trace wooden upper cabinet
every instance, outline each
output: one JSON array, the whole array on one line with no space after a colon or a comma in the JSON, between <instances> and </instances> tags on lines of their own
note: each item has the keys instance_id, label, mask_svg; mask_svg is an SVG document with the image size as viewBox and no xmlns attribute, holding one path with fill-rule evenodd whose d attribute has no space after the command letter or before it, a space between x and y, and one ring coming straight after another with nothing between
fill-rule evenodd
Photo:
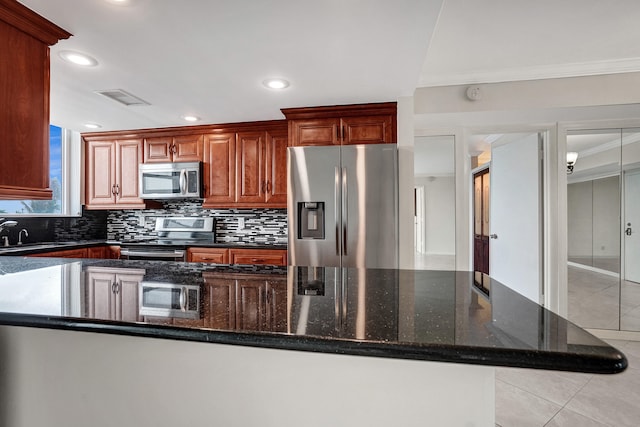
<instances>
[{"instance_id":1,"label":"wooden upper cabinet","mask_svg":"<svg viewBox=\"0 0 640 427\"><path fill-rule=\"evenodd\" d=\"M294 120L290 122L290 137L295 146L317 146L340 145L341 139L341 134L340 119L330 118L328 119L318 119Z\"/></svg>"},{"instance_id":2,"label":"wooden upper cabinet","mask_svg":"<svg viewBox=\"0 0 640 427\"><path fill-rule=\"evenodd\" d=\"M236 157L237 172L236 184L237 202L242 203L257 203L264 202L265 197L266 185L264 160L265 156L265 132L245 132L237 134Z\"/></svg>"},{"instance_id":3,"label":"wooden upper cabinet","mask_svg":"<svg viewBox=\"0 0 640 427\"><path fill-rule=\"evenodd\" d=\"M86 168L85 173L85 205L87 209L110 209L115 208L128 209L145 208L145 202L138 197L138 165L142 162L143 148L141 139L117 140L99 140L86 140L85 161Z\"/></svg>"},{"instance_id":4,"label":"wooden upper cabinet","mask_svg":"<svg viewBox=\"0 0 640 427\"><path fill-rule=\"evenodd\" d=\"M205 193L204 208L223 207L286 207L287 191L287 176L286 163L288 136L284 123L279 122L263 125L259 122L239 124L237 133L208 134L204 136L204 159Z\"/></svg>"},{"instance_id":5,"label":"wooden upper cabinet","mask_svg":"<svg viewBox=\"0 0 640 427\"><path fill-rule=\"evenodd\" d=\"M177 162L190 162L201 161L203 158L203 135L187 135L174 137L168 136L152 137L144 139L144 163Z\"/></svg>"},{"instance_id":6,"label":"wooden upper cabinet","mask_svg":"<svg viewBox=\"0 0 640 427\"><path fill-rule=\"evenodd\" d=\"M203 203L204 208L221 204L230 204L235 203L235 178L236 156L235 152L236 148L236 133L221 133L219 134L209 134L204 136L204 147L203 158L204 164L203 171L205 182L205 199Z\"/></svg>"},{"instance_id":7,"label":"wooden upper cabinet","mask_svg":"<svg viewBox=\"0 0 640 427\"><path fill-rule=\"evenodd\" d=\"M266 183L265 202L271 206L286 206L287 200L287 158L288 136L287 131L273 131L267 132L266 141L266 157L265 161L266 171Z\"/></svg>"},{"instance_id":8,"label":"wooden upper cabinet","mask_svg":"<svg viewBox=\"0 0 640 427\"><path fill-rule=\"evenodd\" d=\"M0 158L0 199L52 199L49 175L49 46L54 45L58 40L69 38L71 34L35 13L16 1L1 1L0 6L0 139L4 153Z\"/></svg>"},{"instance_id":9,"label":"wooden upper cabinet","mask_svg":"<svg viewBox=\"0 0 640 427\"><path fill-rule=\"evenodd\" d=\"M385 143L395 143L397 130L397 107L395 102L388 103L364 104L337 106L281 109L289 121L289 146L310 146Z\"/></svg>"},{"instance_id":10,"label":"wooden upper cabinet","mask_svg":"<svg viewBox=\"0 0 640 427\"><path fill-rule=\"evenodd\" d=\"M383 115L381 116L349 117L341 118L342 136L342 144L372 144L385 143L395 141L393 126L393 117L389 115Z\"/></svg>"}]
</instances>

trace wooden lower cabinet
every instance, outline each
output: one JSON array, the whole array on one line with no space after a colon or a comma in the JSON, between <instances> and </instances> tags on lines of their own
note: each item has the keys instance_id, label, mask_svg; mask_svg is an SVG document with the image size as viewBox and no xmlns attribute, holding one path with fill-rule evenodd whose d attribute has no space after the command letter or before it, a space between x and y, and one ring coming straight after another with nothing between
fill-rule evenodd
<instances>
[{"instance_id":1,"label":"wooden lower cabinet","mask_svg":"<svg viewBox=\"0 0 640 427\"><path fill-rule=\"evenodd\" d=\"M103 246L98 246L94 247L60 250L49 251L41 253L31 254L25 255L29 257L48 257L71 258L83 258L106 259L120 259L120 247L115 245L105 245Z\"/></svg>"},{"instance_id":2,"label":"wooden lower cabinet","mask_svg":"<svg viewBox=\"0 0 640 427\"><path fill-rule=\"evenodd\" d=\"M96 247L90 247L86 249L87 251L87 258L91 258L102 259L108 258L106 255L108 247L106 246L98 246Z\"/></svg>"},{"instance_id":3,"label":"wooden lower cabinet","mask_svg":"<svg viewBox=\"0 0 640 427\"><path fill-rule=\"evenodd\" d=\"M257 265L266 265L287 266L287 250L261 249L230 249L230 264Z\"/></svg>"},{"instance_id":4,"label":"wooden lower cabinet","mask_svg":"<svg viewBox=\"0 0 640 427\"><path fill-rule=\"evenodd\" d=\"M85 282L86 308L88 317L98 319L127 321L134 322L140 319L139 313L138 292L139 283L143 280L145 271L141 269L128 269L88 267L86 271Z\"/></svg>"},{"instance_id":5,"label":"wooden lower cabinet","mask_svg":"<svg viewBox=\"0 0 640 427\"><path fill-rule=\"evenodd\" d=\"M206 262L218 264L264 265L287 266L287 251L280 249L237 249L215 248L192 248L187 248L187 260L190 262Z\"/></svg>"},{"instance_id":6,"label":"wooden lower cabinet","mask_svg":"<svg viewBox=\"0 0 640 427\"><path fill-rule=\"evenodd\" d=\"M229 264L229 250L225 248L187 248L187 261L192 262L202 262L220 264Z\"/></svg>"}]
</instances>

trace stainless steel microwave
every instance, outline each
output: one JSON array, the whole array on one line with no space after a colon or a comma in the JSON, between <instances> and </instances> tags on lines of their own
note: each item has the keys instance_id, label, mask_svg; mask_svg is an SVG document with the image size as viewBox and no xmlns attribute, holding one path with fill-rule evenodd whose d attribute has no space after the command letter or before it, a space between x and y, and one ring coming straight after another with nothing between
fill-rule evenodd
<instances>
[{"instance_id":1,"label":"stainless steel microwave","mask_svg":"<svg viewBox=\"0 0 640 427\"><path fill-rule=\"evenodd\" d=\"M200 162L177 162L175 163L147 163L139 165L139 197L147 199L201 198L202 185L202 167Z\"/></svg>"},{"instance_id":2,"label":"stainless steel microwave","mask_svg":"<svg viewBox=\"0 0 640 427\"><path fill-rule=\"evenodd\" d=\"M139 283L139 314L142 316L152 316L178 318L196 319L200 318L200 287L197 285L183 285L159 282L146 282L144 281Z\"/></svg>"}]
</instances>

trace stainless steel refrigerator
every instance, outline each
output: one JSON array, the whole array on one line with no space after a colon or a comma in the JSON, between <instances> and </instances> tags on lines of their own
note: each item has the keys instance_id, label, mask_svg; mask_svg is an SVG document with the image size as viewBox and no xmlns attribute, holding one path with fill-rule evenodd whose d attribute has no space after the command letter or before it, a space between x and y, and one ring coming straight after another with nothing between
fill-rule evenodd
<instances>
[{"instance_id":1,"label":"stainless steel refrigerator","mask_svg":"<svg viewBox=\"0 0 640 427\"><path fill-rule=\"evenodd\" d=\"M398 172L397 149L396 144L360 145L308 147L288 147L288 257L290 265L305 266L360 267L373 268L398 268Z\"/></svg>"}]
</instances>

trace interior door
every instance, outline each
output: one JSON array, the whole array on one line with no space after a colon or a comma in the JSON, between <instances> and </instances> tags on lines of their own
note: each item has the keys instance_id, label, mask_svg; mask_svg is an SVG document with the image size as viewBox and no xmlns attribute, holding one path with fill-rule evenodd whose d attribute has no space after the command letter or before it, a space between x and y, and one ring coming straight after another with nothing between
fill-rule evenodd
<instances>
[{"instance_id":1,"label":"interior door","mask_svg":"<svg viewBox=\"0 0 640 427\"><path fill-rule=\"evenodd\" d=\"M640 283L640 252L640 170L634 170L632 171L625 171L624 176L624 235L625 271L625 280Z\"/></svg>"},{"instance_id":2,"label":"interior door","mask_svg":"<svg viewBox=\"0 0 640 427\"><path fill-rule=\"evenodd\" d=\"M490 203L490 274L493 278L537 303L541 302L542 262L542 248L541 155L542 136L538 133L530 134L510 135L510 142L493 147L491 152Z\"/></svg>"}]
</instances>

